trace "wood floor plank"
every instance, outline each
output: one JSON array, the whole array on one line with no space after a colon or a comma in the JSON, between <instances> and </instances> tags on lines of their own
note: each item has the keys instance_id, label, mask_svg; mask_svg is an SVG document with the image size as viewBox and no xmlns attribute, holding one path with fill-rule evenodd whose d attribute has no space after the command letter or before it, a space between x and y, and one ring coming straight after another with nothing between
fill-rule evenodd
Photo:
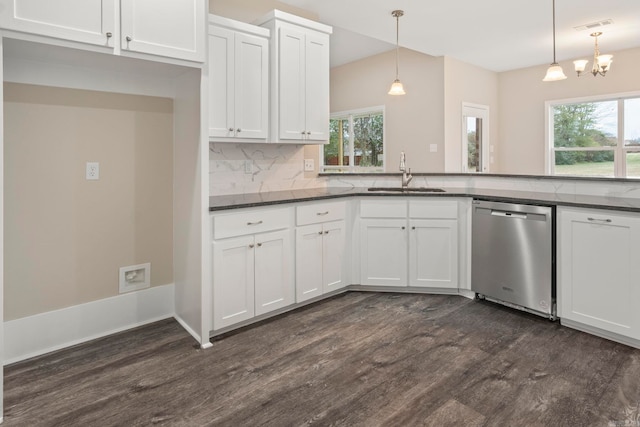
<instances>
[{"instance_id":1,"label":"wood floor plank","mask_svg":"<svg viewBox=\"0 0 640 427\"><path fill-rule=\"evenodd\" d=\"M640 405L640 350L575 331L531 315L486 302L473 301L457 296L368 293L351 292L255 325L213 341L213 349L200 350L193 339L173 320L163 321L5 367L5 426L127 426L150 425L183 426L299 426L308 425L355 426L475 426L520 425L606 426L609 422L637 422Z\"/></svg>"}]
</instances>

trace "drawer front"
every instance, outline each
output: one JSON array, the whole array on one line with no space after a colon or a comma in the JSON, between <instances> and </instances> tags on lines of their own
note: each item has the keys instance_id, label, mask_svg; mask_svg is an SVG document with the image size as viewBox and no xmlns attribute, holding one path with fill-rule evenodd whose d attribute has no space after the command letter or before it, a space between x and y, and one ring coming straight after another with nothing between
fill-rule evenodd
<instances>
[{"instance_id":1,"label":"drawer front","mask_svg":"<svg viewBox=\"0 0 640 427\"><path fill-rule=\"evenodd\" d=\"M243 211L236 211L233 213L220 214L214 215L212 220L213 238L218 239L282 229L290 227L292 216L292 208L277 208L276 209Z\"/></svg>"},{"instance_id":2,"label":"drawer front","mask_svg":"<svg viewBox=\"0 0 640 427\"><path fill-rule=\"evenodd\" d=\"M340 220L344 219L346 214L346 202L342 201L338 202L318 203L300 206L296 207L297 223L298 226Z\"/></svg>"},{"instance_id":3,"label":"drawer front","mask_svg":"<svg viewBox=\"0 0 640 427\"><path fill-rule=\"evenodd\" d=\"M442 219L458 219L458 202L454 200L409 200L409 212L411 218Z\"/></svg>"},{"instance_id":4,"label":"drawer front","mask_svg":"<svg viewBox=\"0 0 640 427\"><path fill-rule=\"evenodd\" d=\"M360 203L360 216L366 218L407 218L407 204L406 200L389 200L362 200Z\"/></svg>"}]
</instances>

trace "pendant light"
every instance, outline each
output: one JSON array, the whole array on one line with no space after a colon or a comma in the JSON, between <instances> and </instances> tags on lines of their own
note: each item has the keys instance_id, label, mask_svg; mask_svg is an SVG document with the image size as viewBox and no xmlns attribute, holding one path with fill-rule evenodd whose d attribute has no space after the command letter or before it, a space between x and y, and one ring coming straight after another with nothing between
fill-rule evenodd
<instances>
[{"instance_id":1,"label":"pendant light","mask_svg":"<svg viewBox=\"0 0 640 427\"><path fill-rule=\"evenodd\" d=\"M406 95L402 84L399 79L399 18L404 15L404 10L394 10L391 15L396 18L396 77L388 93L390 95Z\"/></svg>"},{"instance_id":2,"label":"pendant light","mask_svg":"<svg viewBox=\"0 0 640 427\"><path fill-rule=\"evenodd\" d=\"M555 37L556 33L555 26L555 0L552 0L553 16L553 62L551 63L543 80L544 82L555 81L563 80L567 78L563 71L561 67L556 61L556 44Z\"/></svg>"}]
</instances>

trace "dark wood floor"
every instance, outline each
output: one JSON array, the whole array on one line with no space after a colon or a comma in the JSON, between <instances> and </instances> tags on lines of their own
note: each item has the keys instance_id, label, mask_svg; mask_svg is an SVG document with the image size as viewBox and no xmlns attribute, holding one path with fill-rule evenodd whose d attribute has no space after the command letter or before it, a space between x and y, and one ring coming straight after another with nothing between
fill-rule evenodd
<instances>
[{"instance_id":1,"label":"dark wood floor","mask_svg":"<svg viewBox=\"0 0 640 427\"><path fill-rule=\"evenodd\" d=\"M7 367L5 371L5 426L117 426L150 425L300 426L304 425L363 426L577 426L640 425L640 351L560 326L547 320L492 304L453 296L348 293L217 340L211 350L194 349L195 341L173 320L164 321Z\"/></svg>"}]
</instances>

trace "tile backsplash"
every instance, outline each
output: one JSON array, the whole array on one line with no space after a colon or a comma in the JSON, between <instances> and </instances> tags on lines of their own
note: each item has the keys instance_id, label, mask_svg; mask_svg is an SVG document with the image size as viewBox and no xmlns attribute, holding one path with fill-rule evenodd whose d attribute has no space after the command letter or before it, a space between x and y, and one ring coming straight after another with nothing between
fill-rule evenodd
<instances>
[{"instance_id":1,"label":"tile backsplash","mask_svg":"<svg viewBox=\"0 0 640 427\"><path fill-rule=\"evenodd\" d=\"M276 144L223 143L211 142L209 146L210 176L210 195L238 194L321 187L326 186L326 180L322 178L305 178L304 167L304 146L298 145ZM251 172L245 172L246 161L250 161Z\"/></svg>"}]
</instances>

